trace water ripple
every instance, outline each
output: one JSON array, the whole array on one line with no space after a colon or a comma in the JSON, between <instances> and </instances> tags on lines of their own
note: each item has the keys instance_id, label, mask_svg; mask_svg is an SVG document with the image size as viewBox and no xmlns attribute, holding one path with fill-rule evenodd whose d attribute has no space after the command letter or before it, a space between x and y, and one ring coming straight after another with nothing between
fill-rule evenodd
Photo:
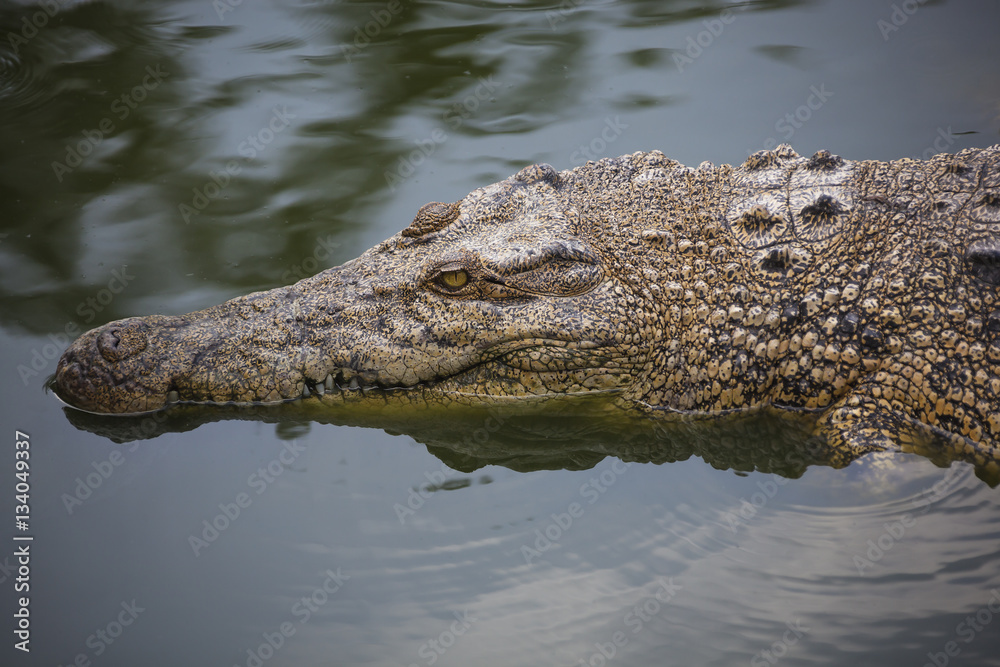
<instances>
[{"instance_id":1,"label":"water ripple","mask_svg":"<svg viewBox=\"0 0 1000 667\"><path fill-rule=\"evenodd\" d=\"M45 95L44 78L36 64L15 53L8 50L9 44L0 42L0 100L2 104L8 111L19 110L29 106L33 106Z\"/></svg>"}]
</instances>

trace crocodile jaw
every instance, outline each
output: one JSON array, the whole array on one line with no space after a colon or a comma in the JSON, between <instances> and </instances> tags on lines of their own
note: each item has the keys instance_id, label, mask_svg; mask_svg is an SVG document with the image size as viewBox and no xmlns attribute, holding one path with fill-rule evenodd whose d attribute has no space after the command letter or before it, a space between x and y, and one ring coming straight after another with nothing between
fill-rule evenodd
<instances>
[{"instance_id":1,"label":"crocodile jaw","mask_svg":"<svg viewBox=\"0 0 1000 667\"><path fill-rule=\"evenodd\" d=\"M273 368L257 374L251 356L236 360L217 353L217 342L208 342L196 332L206 327L197 319L150 317L115 321L79 337L61 357L52 385L57 396L71 407L92 413L127 415L149 413L174 405L266 405L284 403L314 396L325 403L399 400L403 403L446 401L481 403L525 398L619 391L635 380L613 349L602 349L597 343L546 339L531 339L497 344L475 356L461 354L433 367L424 360L420 375L405 366L386 365L351 367L345 360L358 355L299 351L300 362L279 372ZM168 350L186 350L179 356L162 354ZM552 357L562 357L558 367L552 368Z\"/></svg>"}]
</instances>

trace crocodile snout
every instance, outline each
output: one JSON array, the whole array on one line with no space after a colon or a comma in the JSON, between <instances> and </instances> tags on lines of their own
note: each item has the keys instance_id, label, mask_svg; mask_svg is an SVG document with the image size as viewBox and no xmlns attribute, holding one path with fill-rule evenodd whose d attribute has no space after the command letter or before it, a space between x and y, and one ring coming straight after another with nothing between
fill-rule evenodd
<instances>
[{"instance_id":1,"label":"crocodile snout","mask_svg":"<svg viewBox=\"0 0 1000 667\"><path fill-rule=\"evenodd\" d=\"M59 360L52 387L60 398L74 407L88 411L128 413L159 409L166 401L166 381L152 372L151 364L142 356L149 346L151 333L150 324L141 318L132 318L113 322L86 333L72 343Z\"/></svg>"}]
</instances>

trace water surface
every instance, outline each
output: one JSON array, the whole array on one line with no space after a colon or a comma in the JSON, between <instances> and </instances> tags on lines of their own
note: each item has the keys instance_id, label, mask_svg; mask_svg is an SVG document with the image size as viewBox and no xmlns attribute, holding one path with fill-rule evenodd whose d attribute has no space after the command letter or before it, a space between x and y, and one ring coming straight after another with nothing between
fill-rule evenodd
<instances>
[{"instance_id":1,"label":"water surface","mask_svg":"<svg viewBox=\"0 0 1000 667\"><path fill-rule=\"evenodd\" d=\"M275 287L345 261L404 227L426 201L451 201L536 161L567 169L592 158L657 148L686 164L740 162L748 153L788 140L803 155L825 148L851 159L895 159L997 144L1000 126L996 3L746 2L270 2L57 2L0 6L0 413L9 445L0 501L8 544L0 550L4 664L69 665L81 655L95 665L841 665L1000 665L1000 504L997 493L960 462L944 469L918 456L896 456L889 469L779 468L714 451L614 450L615 434L587 433L566 452L507 451L499 445L514 423L482 441L491 457L475 457L415 435L301 419L216 421L123 443L77 425L41 387L60 352L77 332L125 316L192 311L253 290ZM14 429L31 436L31 655L12 649ZM536 428L572 440L572 425L554 418Z\"/></svg>"}]
</instances>

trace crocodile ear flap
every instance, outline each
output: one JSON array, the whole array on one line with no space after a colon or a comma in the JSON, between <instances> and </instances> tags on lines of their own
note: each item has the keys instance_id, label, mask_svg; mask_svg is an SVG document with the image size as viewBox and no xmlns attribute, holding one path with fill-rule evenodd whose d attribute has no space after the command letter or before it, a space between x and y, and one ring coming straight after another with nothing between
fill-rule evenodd
<instances>
[{"instance_id":1,"label":"crocodile ear flap","mask_svg":"<svg viewBox=\"0 0 1000 667\"><path fill-rule=\"evenodd\" d=\"M421 207L410 225L400 233L406 237L419 237L444 228L453 222L458 218L460 207L458 202L452 203L431 202Z\"/></svg>"},{"instance_id":2,"label":"crocodile ear flap","mask_svg":"<svg viewBox=\"0 0 1000 667\"><path fill-rule=\"evenodd\" d=\"M541 163L527 166L522 169L513 177L515 181L529 185L541 183L546 183L555 188L561 186L561 178L559 173L549 164Z\"/></svg>"}]
</instances>

